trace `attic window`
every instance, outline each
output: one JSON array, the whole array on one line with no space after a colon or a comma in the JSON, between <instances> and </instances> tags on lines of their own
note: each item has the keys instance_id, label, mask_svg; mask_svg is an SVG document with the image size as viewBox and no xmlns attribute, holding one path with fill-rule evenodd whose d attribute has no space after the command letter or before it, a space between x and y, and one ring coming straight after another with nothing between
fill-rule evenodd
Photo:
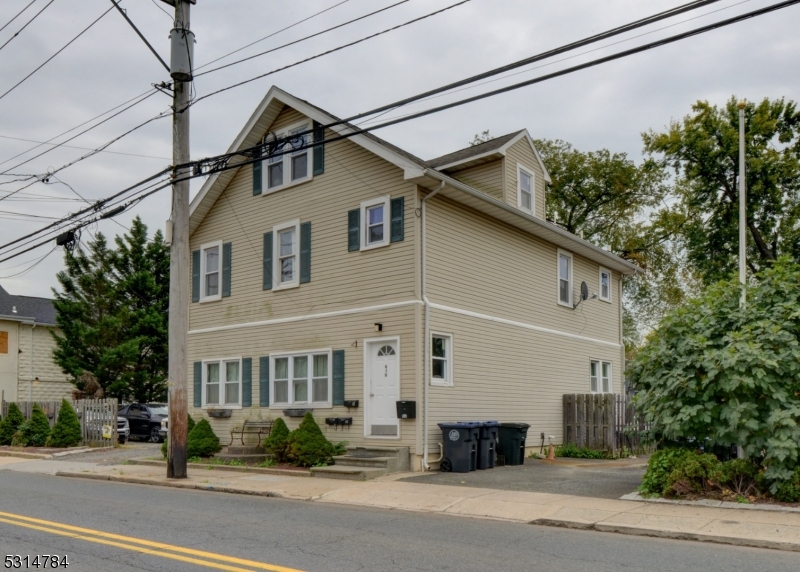
<instances>
[{"instance_id":1,"label":"attic window","mask_svg":"<svg viewBox=\"0 0 800 572\"><path fill-rule=\"evenodd\" d=\"M310 155L310 148L306 147L311 141L310 133L306 133L311 129L311 123L305 122L300 124L296 124L275 134L278 139L286 138L288 143L280 150L282 154L267 157L265 170L263 175L266 180L267 193L276 191L298 183L312 179Z\"/></svg>"},{"instance_id":2,"label":"attic window","mask_svg":"<svg viewBox=\"0 0 800 572\"><path fill-rule=\"evenodd\" d=\"M518 207L522 210L530 214L534 214L534 174L520 165L517 166L518 181L517 185L518 189Z\"/></svg>"}]
</instances>

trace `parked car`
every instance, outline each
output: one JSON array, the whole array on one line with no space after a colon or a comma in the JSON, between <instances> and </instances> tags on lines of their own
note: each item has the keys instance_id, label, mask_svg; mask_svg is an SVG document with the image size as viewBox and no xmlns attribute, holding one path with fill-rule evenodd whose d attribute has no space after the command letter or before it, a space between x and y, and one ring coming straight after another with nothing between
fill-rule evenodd
<instances>
[{"instance_id":1,"label":"parked car","mask_svg":"<svg viewBox=\"0 0 800 572\"><path fill-rule=\"evenodd\" d=\"M118 416L117 418L118 434L118 440L119 444L125 444L130 436L130 428L128 420L124 417Z\"/></svg>"},{"instance_id":2,"label":"parked car","mask_svg":"<svg viewBox=\"0 0 800 572\"><path fill-rule=\"evenodd\" d=\"M163 439L160 433L162 419L166 417L168 412L167 405L158 403L143 404L139 403L133 403L119 408L118 415L127 419L130 426L130 436L142 439L147 439L154 443L160 443Z\"/></svg>"},{"instance_id":3,"label":"parked car","mask_svg":"<svg viewBox=\"0 0 800 572\"><path fill-rule=\"evenodd\" d=\"M164 441L167 437L168 431L168 417L164 417L161 421L160 430L159 429L159 434Z\"/></svg>"}]
</instances>

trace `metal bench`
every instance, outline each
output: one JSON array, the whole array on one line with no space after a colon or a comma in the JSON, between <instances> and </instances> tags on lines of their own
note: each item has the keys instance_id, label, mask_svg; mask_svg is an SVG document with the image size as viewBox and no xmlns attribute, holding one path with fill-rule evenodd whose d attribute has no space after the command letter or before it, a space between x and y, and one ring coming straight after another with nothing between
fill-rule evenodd
<instances>
[{"instance_id":1,"label":"metal bench","mask_svg":"<svg viewBox=\"0 0 800 572\"><path fill-rule=\"evenodd\" d=\"M244 435L257 435L259 443L260 444L263 436L269 436L273 425L273 420L256 420L252 421L246 420L242 426L238 427L234 427L231 431L231 441L230 445L232 445L236 435L239 435L242 444L244 447Z\"/></svg>"}]
</instances>

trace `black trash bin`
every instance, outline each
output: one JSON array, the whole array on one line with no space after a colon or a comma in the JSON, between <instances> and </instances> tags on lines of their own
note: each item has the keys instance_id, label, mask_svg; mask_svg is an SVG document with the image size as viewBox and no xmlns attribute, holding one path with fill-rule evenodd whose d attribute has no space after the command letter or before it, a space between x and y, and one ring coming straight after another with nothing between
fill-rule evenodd
<instances>
[{"instance_id":1,"label":"black trash bin","mask_svg":"<svg viewBox=\"0 0 800 572\"><path fill-rule=\"evenodd\" d=\"M442 430L444 449L444 457L442 461L442 470L465 473L475 470L477 462L477 444L480 431L479 427L474 427L466 423L452 422L450 423L437 423Z\"/></svg>"},{"instance_id":2,"label":"black trash bin","mask_svg":"<svg viewBox=\"0 0 800 572\"><path fill-rule=\"evenodd\" d=\"M478 452L477 469L481 470L486 469L491 469L495 467L496 452L498 441L498 435L499 423L496 421L486 421L481 424L480 437L478 448Z\"/></svg>"},{"instance_id":3,"label":"black trash bin","mask_svg":"<svg viewBox=\"0 0 800 572\"><path fill-rule=\"evenodd\" d=\"M498 429L499 436L498 445L498 454L504 455L505 465L520 465L524 464L525 452L525 444L527 432L530 425L522 423L500 423Z\"/></svg>"}]
</instances>

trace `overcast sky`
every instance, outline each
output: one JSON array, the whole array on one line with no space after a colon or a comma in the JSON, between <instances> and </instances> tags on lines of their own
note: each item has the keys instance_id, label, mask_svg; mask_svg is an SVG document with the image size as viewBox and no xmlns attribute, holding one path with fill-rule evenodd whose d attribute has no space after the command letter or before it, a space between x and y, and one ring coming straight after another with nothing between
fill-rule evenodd
<instances>
[{"instance_id":1,"label":"overcast sky","mask_svg":"<svg viewBox=\"0 0 800 572\"><path fill-rule=\"evenodd\" d=\"M475 134L488 129L494 137L525 127L534 138L561 138L582 150L606 148L640 158L642 131L664 128L671 120L685 116L697 99L722 104L732 95L752 100L783 97L797 101L800 84L800 5L565 77L379 131L378 135L426 160L466 146ZM191 111L191 158L223 153L272 84L338 115L346 116L552 48L680 4L689 0L474 0L407 27L199 102ZM115 9L25 82L0 99L0 171L36 176L75 160L87 151L63 147L16 167L48 146L11 158L148 90L152 84L170 79L166 71ZM61 171L47 184L38 182L17 196L0 201L0 244L47 224L48 218L20 217L8 212L56 218L85 206L65 184L89 201L107 196L168 166L171 155L171 123L168 116L139 129L102 152ZM223 63L260 52L392 4L398 0L311 0L289 2L274 0L200 0L192 9L191 26L196 35L195 60L198 66L339 3L329 11L218 62ZM0 94L5 92L62 47L111 6L109 0L56 0L0 51ZM381 14L305 42L195 79L197 97L453 4L458 0L411 0ZM714 5L604 43L598 50L538 69L524 68L519 75L405 108L398 115L516 82L770 4L778 0L722 0ZM31 269L54 246L48 246L0 264L0 285L13 294L51 296L64 253L59 248ZM171 99L159 93L67 144L92 150L167 108ZM122 7L165 60L169 62L169 34L172 8L159 0L123 0ZM167 188L116 219L125 226L138 214L154 232L169 217L169 192ZM51 0L38 0L0 33L1 46ZM28 4L30 0L1 0L0 27ZM88 229L112 236L125 230L110 220ZM0 198L24 183L0 184ZM203 181L196 180L191 192L196 193ZM2 175L3 183L19 177Z\"/></svg>"}]
</instances>

